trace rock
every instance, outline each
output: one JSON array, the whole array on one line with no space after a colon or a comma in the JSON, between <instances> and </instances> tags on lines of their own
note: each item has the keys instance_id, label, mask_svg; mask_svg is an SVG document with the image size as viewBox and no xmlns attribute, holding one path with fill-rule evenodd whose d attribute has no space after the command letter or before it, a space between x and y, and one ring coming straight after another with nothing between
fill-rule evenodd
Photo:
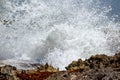
<instances>
[{"instance_id":1,"label":"rock","mask_svg":"<svg viewBox=\"0 0 120 80\"><path fill-rule=\"evenodd\" d=\"M17 71L16 67L10 65L6 65L0 68L2 69L0 70L1 74L0 73L1 79L2 79L5 80L3 79L8 80L19 80L19 78L17 78Z\"/></svg>"},{"instance_id":2,"label":"rock","mask_svg":"<svg viewBox=\"0 0 120 80\"><path fill-rule=\"evenodd\" d=\"M89 65L90 63L90 68L94 68L92 69L97 68L104 68L109 66L110 57L106 55L102 54L98 54L100 55L91 56L88 60L85 61L88 61Z\"/></svg>"},{"instance_id":3,"label":"rock","mask_svg":"<svg viewBox=\"0 0 120 80\"><path fill-rule=\"evenodd\" d=\"M52 72L58 72L59 70L59 69L52 67L54 66L48 65L48 63L47 63L44 65L37 66L37 70L41 72L47 72L45 71Z\"/></svg>"},{"instance_id":4,"label":"rock","mask_svg":"<svg viewBox=\"0 0 120 80\"><path fill-rule=\"evenodd\" d=\"M77 80L77 76L75 75L71 75L70 78L70 80Z\"/></svg>"},{"instance_id":5,"label":"rock","mask_svg":"<svg viewBox=\"0 0 120 80\"><path fill-rule=\"evenodd\" d=\"M16 75L16 69L17 71L16 67L10 65L6 65L1 68L1 73L11 75Z\"/></svg>"},{"instance_id":6,"label":"rock","mask_svg":"<svg viewBox=\"0 0 120 80\"><path fill-rule=\"evenodd\" d=\"M50 75L54 73L52 72L40 72L32 70L34 71L30 72L27 71L27 73L21 73L17 74L17 77L21 79L19 80L44 80L50 76Z\"/></svg>"},{"instance_id":7,"label":"rock","mask_svg":"<svg viewBox=\"0 0 120 80\"><path fill-rule=\"evenodd\" d=\"M117 53L113 56L111 56L110 61L110 66L114 68L120 67L120 52L118 53Z\"/></svg>"},{"instance_id":8,"label":"rock","mask_svg":"<svg viewBox=\"0 0 120 80\"><path fill-rule=\"evenodd\" d=\"M45 79L50 75L58 71L59 70L53 67L53 66L47 64L47 63L44 65L36 65L37 68L33 70L17 70L17 68L13 66L9 65L6 65L0 68L0 80L44 80Z\"/></svg>"},{"instance_id":9,"label":"rock","mask_svg":"<svg viewBox=\"0 0 120 80\"><path fill-rule=\"evenodd\" d=\"M71 71L76 71L74 70L82 71L92 69L102 69L107 67L118 68L120 67L120 53L118 53L113 56L109 56L102 54L98 54L94 56L92 56L88 59L87 59L84 61L83 62L80 58L78 61L74 61L66 67L65 66L66 70Z\"/></svg>"},{"instance_id":10,"label":"rock","mask_svg":"<svg viewBox=\"0 0 120 80\"><path fill-rule=\"evenodd\" d=\"M82 61L80 58L78 61L74 61L66 67L65 68L70 71L80 70L80 71L84 70L89 69L89 65L91 65L86 61Z\"/></svg>"},{"instance_id":11,"label":"rock","mask_svg":"<svg viewBox=\"0 0 120 80\"><path fill-rule=\"evenodd\" d=\"M119 71L120 73L120 53L117 53L113 56L109 56L102 54L98 54L94 56L91 56L90 58L83 61L80 59L78 61L74 61L66 67L67 71L69 72L73 71L71 72L76 73L79 75L75 75L78 77L76 77L77 79L75 80L118 80L120 79L119 75L120 77ZM71 73L70 75L72 75Z\"/></svg>"},{"instance_id":12,"label":"rock","mask_svg":"<svg viewBox=\"0 0 120 80\"><path fill-rule=\"evenodd\" d=\"M92 69L86 70L82 72L71 72L67 71L63 72L58 72L54 74L50 75L47 79L44 80L120 80L120 71L114 70L117 68L113 68L107 67L107 68L95 70L96 69Z\"/></svg>"},{"instance_id":13,"label":"rock","mask_svg":"<svg viewBox=\"0 0 120 80\"><path fill-rule=\"evenodd\" d=\"M0 67L0 80L120 80L120 53L118 53L113 56L109 56L102 54L97 55L93 56L92 56L88 59L84 60L84 61L80 59L78 61L74 61L66 67L66 71L59 71L59 69L55 68L47 63L45 65L35 64L31 65L37 68L33 70L20 70L16 69L16 67L10 65L6 65L2 67Z\"/></svg>"}]
</instances>

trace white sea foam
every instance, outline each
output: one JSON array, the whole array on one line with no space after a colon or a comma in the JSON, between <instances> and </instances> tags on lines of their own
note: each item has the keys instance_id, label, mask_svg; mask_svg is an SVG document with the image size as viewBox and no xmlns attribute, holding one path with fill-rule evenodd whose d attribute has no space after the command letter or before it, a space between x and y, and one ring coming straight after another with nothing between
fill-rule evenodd
<instances>
[{"instance_id":1,"label":"white sea foam","mask_svg":"<svg viewBox=\"0 0 120 80\"><path fill-rule=\"evenodd\" d=\"M85 59L90 57L92 55L104 53L105 54L110 55L116 52L116 51L120 51L120 26L119 22L115 22L113 17L112 20L108 14L112 9L110 5L102 5L102 2L98 0L63 0L10 0L1 0L0 3L0 36L0 59L3 60L11 59L16 60L20 59L23 60L29 60L36 61L41 63L45 63L47 62L52 65L61 69L62 69L74 60L76 60L79 58Z\"/></svg>"}]
</instances>

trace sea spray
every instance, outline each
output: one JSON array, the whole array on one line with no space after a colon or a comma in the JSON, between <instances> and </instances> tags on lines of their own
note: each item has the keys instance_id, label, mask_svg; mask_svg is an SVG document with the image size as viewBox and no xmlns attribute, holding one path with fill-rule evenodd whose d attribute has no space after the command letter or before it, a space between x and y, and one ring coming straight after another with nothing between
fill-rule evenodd
<instances>
[{"instance_id":1,"label":"sea spray","mask_svg":"<svg viewBox=\"0 0 120 80\"><path fill-rule=\"evenodd\" d=\"M74 60L76 60L79 58L85 59L90 57L91 55L100 54L104 54L111 55L117 51L120 51L120 26L119 22L115 22L114 17L108 15L112 9L111 5L104 3L100 0L67 0L61 1L63 0L1 0L0 3L0 15L1 13L0 20L0 59L3 60L21 60L25 60L34 61L40 63L46 63L46 62L53 65L53 66L58 67L62 69Z\"/></svg>"}]
</instances>

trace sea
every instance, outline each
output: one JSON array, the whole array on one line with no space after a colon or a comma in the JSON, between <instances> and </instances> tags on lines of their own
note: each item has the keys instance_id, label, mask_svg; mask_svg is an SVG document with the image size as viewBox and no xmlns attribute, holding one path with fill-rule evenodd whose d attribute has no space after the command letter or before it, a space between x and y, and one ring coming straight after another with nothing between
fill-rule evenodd
<instances>
[{"instance_id":1,"label":"sea","mask_svg":"<svg viewBox=\"0 0 120 80\"><path fill-rule=\"evenodd\" d=\"M7 64L13 65L19 68L22 68L18 65L21 63L29 64L32 63L38 63L43 64L47 63L61 70L64 70L66 66L72 62L72 61L77 60L80 58L84 60L88 58L92 55L100 54L113 55L117 52L119 52L120 50L120 0L0 0L0 62L2 65Z\"/></svg>"}]
</instances>

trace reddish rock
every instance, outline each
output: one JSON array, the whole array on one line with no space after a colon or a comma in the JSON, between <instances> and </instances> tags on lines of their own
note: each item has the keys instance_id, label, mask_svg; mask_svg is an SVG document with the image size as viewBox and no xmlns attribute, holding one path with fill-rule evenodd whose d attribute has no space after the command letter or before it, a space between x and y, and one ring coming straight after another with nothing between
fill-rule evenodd
<instances>
[{"instance_id":1,"label":"reddish rock","mask_svg":"<svg viewBox=\"0 0 120 80\"><path fill-rule=\"evenodd\" d=\"M52 72L38 72L34 71L36 72L33 71L32 73L25 73L17 74L17 77L21 79L22 80L43 80L50 76L50 75L54 73Z\"/></svg>"}]
</instances>

